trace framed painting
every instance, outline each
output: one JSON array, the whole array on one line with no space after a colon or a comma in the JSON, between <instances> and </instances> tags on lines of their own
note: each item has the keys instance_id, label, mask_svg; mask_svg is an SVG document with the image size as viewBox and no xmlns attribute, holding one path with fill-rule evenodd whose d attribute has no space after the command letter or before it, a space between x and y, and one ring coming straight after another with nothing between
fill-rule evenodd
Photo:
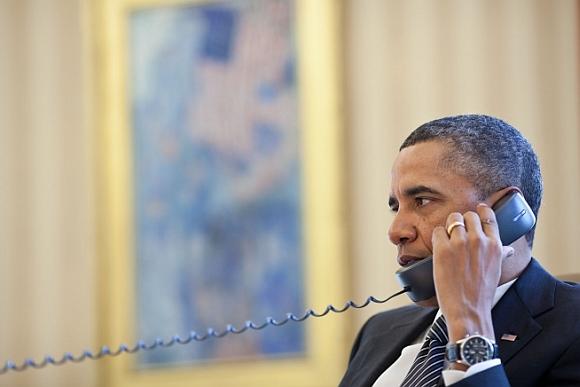
<instances>
[{"instance_id":1,"label":"framed painting","mask_svg":"<svg viewBox=\"0 0 580 387\"><path fill-rule=\"evenodd\" d=\"M109 346L170 339L176 334L185 339L193 332L204 335L210 328L222 333L229 324L241 329L248 320L260 325L269 316L280 321L289 312L301 316L307 308L322 310L329 303L342 304L348 295L343 185L343 133L341 112L340 7L334 0L263 0L185 1L104 0L94 3L99 142L100 207L102 339ZM286 325L144 351L105 360L101 369L105 386L261 386L335 386L343 373L349 343L345 343L347 319L342 316Z\"/></svg>"}]
</instances>

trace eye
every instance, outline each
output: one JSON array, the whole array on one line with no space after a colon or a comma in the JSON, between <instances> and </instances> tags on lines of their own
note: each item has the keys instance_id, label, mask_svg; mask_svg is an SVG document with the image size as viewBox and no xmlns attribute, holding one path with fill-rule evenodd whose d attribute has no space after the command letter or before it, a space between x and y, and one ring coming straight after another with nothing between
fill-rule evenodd
<instances>
[{"instance_id":1,"label":"eye","mask_svg":"<svg viewBox=\"0 0 580 387\"><path fill-rule=\"evenodd\" d=\"M416 196L415 201L417 207L422 207L430 203L432 200L431 198L421 197L417 197Z\"/></svg>"},{"instance_id":2,"label":"eye","mask_svg":"<svg viewBox=\"0 0 580 387\"><path fill-rule=\"evenodd\" d=\"M388 205L391 211L393 212L397 212L399 208L399 203L397 199L393 196L391 194L390 198L389 196Z\"/></svg>"}]
</instances>

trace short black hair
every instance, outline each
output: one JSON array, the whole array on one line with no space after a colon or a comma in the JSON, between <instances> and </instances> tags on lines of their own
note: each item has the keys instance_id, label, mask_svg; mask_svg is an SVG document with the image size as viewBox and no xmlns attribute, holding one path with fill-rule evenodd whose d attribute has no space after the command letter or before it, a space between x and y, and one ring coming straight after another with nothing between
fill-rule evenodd
<instances>
[{"instance_id":1,"label":"short black hair","mask_svg":"<svg viewBox=\"0 0 580 387\"><path fill-rule=\"evenodd\" d=\"M442 161L445 165L470 180L479 191L482 198L509 186L517 186L522 192L524 197L537 217L541 203L543 191L543 183L538 158L531 145L519 131L501 119L485 115L470 114L446 117L423 124L412 132L401 145L400 150L422 142L439 141L451 146L453 151L448 154ZM525 236L529 246L533 245L535 227Z\"/></svg>"}]
</instances>

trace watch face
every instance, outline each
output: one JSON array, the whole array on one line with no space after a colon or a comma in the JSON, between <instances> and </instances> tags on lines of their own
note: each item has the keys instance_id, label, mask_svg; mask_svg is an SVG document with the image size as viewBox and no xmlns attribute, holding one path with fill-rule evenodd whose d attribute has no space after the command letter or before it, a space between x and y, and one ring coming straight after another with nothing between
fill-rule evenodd
<instances>
[{"instance_id":1,"label":"watch face","mask_svg":"<svg viewBox=\"0 0 580 387\"><path fill-rule=\"evenodd\" d=\"M464 361L470 365L478 363L492 359L493 355L492 349L486 340L482 337L474 336L476 337L471 337L466 340L461 347L461 356Z\"/></svg>"}]
</instances>

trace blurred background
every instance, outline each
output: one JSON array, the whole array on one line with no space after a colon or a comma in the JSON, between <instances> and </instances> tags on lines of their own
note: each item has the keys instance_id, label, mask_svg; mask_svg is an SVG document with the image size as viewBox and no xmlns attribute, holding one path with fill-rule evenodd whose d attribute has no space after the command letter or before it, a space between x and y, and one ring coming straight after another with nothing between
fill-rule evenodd
<instances>
[{"instance_id":1,"label":"blurred background","mask_svg":"<svg viewBox=\"0 0 580 387\"><path fill-rule=\"evenodd\" d=\"M345 209L347 216L349 268L345 287L354 299L388 295L399 289L392 274L396 270L395 249L389 244L386 232L391 219L387 204L391 164L401 142L412 129L434 118L463 113L485 113L503 118L524 133L538 152L543 169L545 192L533 254L554 274L580 272L576 249L580 203L575 199L580 191L580 111L580 3L575 0L521 0L335 0L341 5L341 60L344 109ZM100 343L99 270L97 215L99 189L96 174L102 156L96 143L95 73L99 71L99 58L95 57L93 4L88 0L0 0L0 317L0 362L97 347ZM102 386L97 362L91 362L0 376L0 386ZM367 317L386 306L373 306L349 315L350 326L343 349L348 353L353 337ZM388 307L407 303L402 297ZM337 381L345 370L336 369Z\"/></svg>"}]
</instances>

